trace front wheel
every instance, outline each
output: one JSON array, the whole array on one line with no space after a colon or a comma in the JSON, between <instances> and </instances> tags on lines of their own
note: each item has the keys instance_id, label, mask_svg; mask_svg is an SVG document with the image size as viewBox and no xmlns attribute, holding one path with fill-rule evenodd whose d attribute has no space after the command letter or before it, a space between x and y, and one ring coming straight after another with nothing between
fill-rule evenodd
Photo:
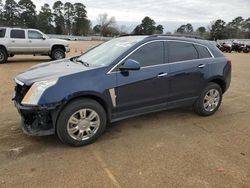
<instances>
[{"instance_id":1,"label":"front wheel","mask_svg":"<svg viewBox=\"0 0 250 188\"><path fill-rule=\"evenodd\" d=\"M59 48L56 48L52 50L50 57L54 60L64 59L65 57L65 51L63 49Z\"/></svg>"},{"instance_id":2,"label":"front wheel","mask_svg":"<svg viewBox=\"0 0 250 188\"><path fill-rule=\"evenodd\" d=\"M199 115L204 116L208 116L214 114L218 109L221 103L222 99L222 90L220 86L218 84L214 83L209 83L198 99L195 103L193 107L194 107L194 111Z\"/></svg>"},{"instance_id":3,"label":"front wheel","mask_svg":"<svg viewBox=\"0 0 250 188\"><path fill-rule=\"evenodd\" d=\"M0 49L0 64L3 64L7 62L8 56L5 50L1 48Z\"/></svg>"},{"instance_id":4,"label":"front wheel","mask_svg":"<svg viewBox=\"0 0 250 188\"><path fill-rule=\"evenodd\" d=\"M97 102L93 100L89 99L80 99L72 102L67 105L60 114L57 123L56 130L58 136L62 142L74 146L81 146L89 144L94 142L104 131L106 127L106 113L102 106Z\"/></svg>"}]
</instances>

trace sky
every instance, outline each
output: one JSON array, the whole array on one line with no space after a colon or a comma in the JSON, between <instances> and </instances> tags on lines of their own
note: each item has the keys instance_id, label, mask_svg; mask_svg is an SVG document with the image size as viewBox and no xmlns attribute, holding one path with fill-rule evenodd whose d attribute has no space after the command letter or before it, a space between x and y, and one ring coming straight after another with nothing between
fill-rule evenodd
<instances>
[{"instance_id":1,"label":"sky","mask_svg":"<svg viewBox=\"0 0 250 188\"><path fill-rule=\"evenodd\" d=\"M128 30L131 30L134 26L138 25L145 16L149 16L150 18L154 19L157 24L163 24L165 31L170 31L172 32L177 29L180 25L184 24L189 23L193 24L194 28L201 26L208 26L210 22L214 21L218 19L222 19L228 22L238 16L242 16L244 18L250 18L250 0L101 0L60 0L64 3L68 1L72 3L77 2L83 3L86 7L88 13L87 16L91 20L93 25L97 23L96 21L99 14L106 13L110 16L114 16L116 19L118 25L126 25ZM38 10L45 3L52 5L55 1L47 0L33 0Z\"/></svg>"}]
</instances>

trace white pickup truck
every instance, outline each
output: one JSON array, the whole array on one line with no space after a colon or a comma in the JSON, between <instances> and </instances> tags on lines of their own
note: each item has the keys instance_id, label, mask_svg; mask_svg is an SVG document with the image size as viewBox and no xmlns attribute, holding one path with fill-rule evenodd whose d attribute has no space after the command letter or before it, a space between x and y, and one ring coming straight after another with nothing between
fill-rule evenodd
<instances>
[{"instance_id":1,"label":"white pickup truck","mask_svg":"<svg viewBox=\"0 0 250 188\"><path fill-rule=\"evenodd\" d=\"M65 40L56 39L52 39L50 38L40 31L35 29L27 29L15 28L1 27L0 30L0 64L8 62L7 61L8 57L12 57L15 55L27 54L36 55L42 55L49 56L51 59L56 60L65 58L65 53L69 52L70 50L68 42Z\"/></svg>"}]
</instances>

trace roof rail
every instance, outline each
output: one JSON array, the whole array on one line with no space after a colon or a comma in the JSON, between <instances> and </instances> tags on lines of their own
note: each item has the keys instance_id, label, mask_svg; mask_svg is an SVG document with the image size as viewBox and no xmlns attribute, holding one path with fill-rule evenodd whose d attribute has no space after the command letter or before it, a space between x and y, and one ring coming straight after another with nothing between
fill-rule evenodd
<instances>
[{"instance_id":1,"label":"roof rail","mask_svg":"<svg viewBox=\"0 0 250 188\"><path fill-rule=\"evenodd\" d=\"M123 34L118 36L120 37L133 36L148 36L150 35L142 34Z\"/></svg>"},{"instance_id":2,"label":"roof rail","mask_svg":"<svg viewBox=\"0 0 250 188\"><path fill-rule=\"evenodd\" d=\"M180 34L155 34L150 36L154 37L152 36L158 36L156 37L160 36L158 37L163 36L178 37L192 38L195 39L205 39L200 36L194 35Z\"/></svg>"},{"instance_id":3,"label":"roof rail","mask_svg":"<svg viewBox=\"0 0 250 188\"><path fill-rule=\"evenodd\" d=\"M118 37L133 36L141 36L154 37L158 37L162 36L165 37L163 36L174 37L183 37L187 38L200 39L204 39L203 37L196 35L180 34L155 34L151 35L141 34L123 34L125 35L121 35Z\"/></svg>"}]
</instances>

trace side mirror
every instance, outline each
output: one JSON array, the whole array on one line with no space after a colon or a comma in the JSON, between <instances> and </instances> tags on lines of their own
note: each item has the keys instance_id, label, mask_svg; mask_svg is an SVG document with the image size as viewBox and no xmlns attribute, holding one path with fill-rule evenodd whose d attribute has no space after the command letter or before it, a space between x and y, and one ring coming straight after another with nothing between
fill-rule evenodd
<instances>
[{"instance_id":1,"label":"side mirror","mask_svg":"<svg viewBox=\"0 0 250 188\"><path fill-rule=\"evenodd\" d=\"M43 38L41 39L46 40L46 37L44 36L41 37Z\"/></svg>"},{"instance_id":2,"label":"side mirror","mask_svg":"<svg viewBox=\"0 0 250 188\"><path fill-rule=\"evenodd\" d=\"M128 59L123 63L124 64L119 67L120 71L124 71L135 70L140 70L140 66L139 62L136 61L132 59Z\"/></svg>"}]
</instances>

